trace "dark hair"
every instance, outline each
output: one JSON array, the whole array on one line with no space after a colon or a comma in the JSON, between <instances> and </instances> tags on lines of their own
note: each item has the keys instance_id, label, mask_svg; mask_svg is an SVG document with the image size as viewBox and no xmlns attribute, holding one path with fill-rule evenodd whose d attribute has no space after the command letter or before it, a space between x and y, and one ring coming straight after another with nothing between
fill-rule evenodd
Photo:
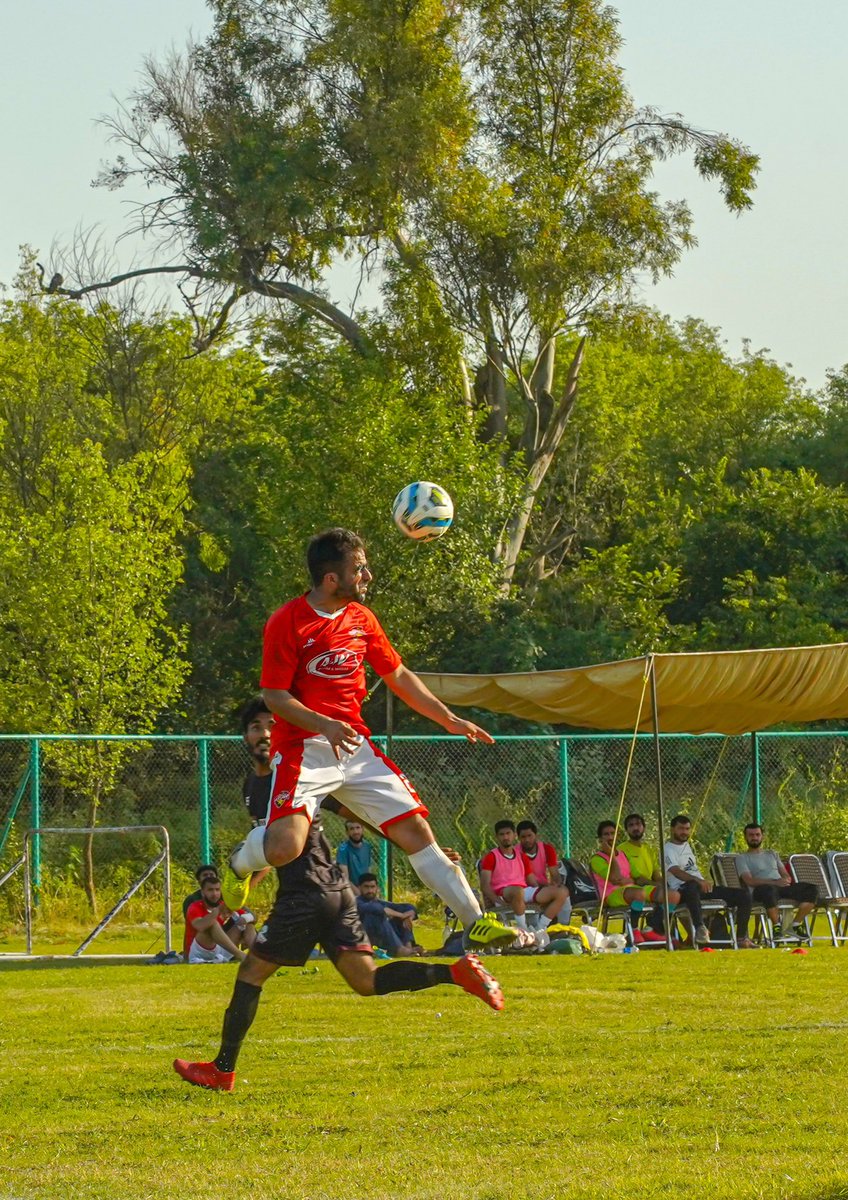
<instances>
[{"instance_id":1,"label":"dark hair","mask_svg":"<svg viewBox=\"0 0 848 1200\"><path fill-rule=\"evenodd\" d=\"M351 530L339 527L335 527L321 532L313 536L307 545L306 558L308 569L313 585L317 587L321 585L326 574L340 569L347 553L359 549L364 549L364 543L361 537Z\"/></svg>"},{"instance_id":2,"label":"dark hair","mask_svg":"<svg viewBox=\"0 0 848 1200\"><path fill-rule=\"evenodd\" d=\"M521 820L516 827L516 832L520 834L522 831L529 830L535 834L538 832L537 827L531 820Z\"/></svg>"},{"instance_id":3,"label":"dark hair","mask_svg":"<svg viewBox=\"0 0 848 1200\"><path fill-rule=\"evenodd\" d=\"M616 823L610 820L606 820L600 822L597 828L597 836L599 839L603 831L607 828L616 828Z\"/></svg>"},{"instance_id":4,"label":"dark hair","mask_svg":"<svg viewBox=\"0 0 848 1200\"><path fill-rule=\"evenodd\" d=\"M359 884L366 882L378 882L376 874L371 873L363 873L359 878Z\"/></svg>"},{"instance_id":5,"label":"dark hair","mask_svg":"<svg viewBox=\"0 0 848 1200\"><path fill-rule=\"evenodd\" d=\"M627 815L624 820L623 824L625 828L631 820L636 819L640 820L640 822L645 826L645 819L640 813L636 812L632 812Z\"/></svg>"},{"instance_id":6,"label":"dark hair","mask_svg":"<svg viewBox=\"0 0 848 1200\"><path fill-rule=\"evenodd\" d=\"M687 823L691 825L691 818L685 814L677 814L672 819L670 823L671 827L684 823Z\"/></svg>"},{"instance_id":7,"label":"dark hair","mask_svg":"<svg viewBox=\"0 0 848 1200\"><path fill-rule=\"evenodd\" d=\"M515 825L510 819L501 819L495 823L494 828L495 835L504 829L511 829L514 833L516 829Z\"/></svg>"},{"instance_id":8,"label":"dark hair","mask_svg":"<svg viewBox=\"0 0 848 1200\"><path fill-rule=\"evenodd\" d=\"M243 708L240 716L242 733L246 734L249 726L256 717L263 713L271 713L262 695L255 695Z\"/></svg>"},{"instance_id":9,"label":"dark hair","mask_svg":"<svg viewBox=\"0 0 848 1200\"><path fill-rule=\"evenodd\" d=\"M743 832L753 829L758 829L762 832L764 827L760 824L755 822L751 822L744 826Z\"/></svg>"},{"instance_id":10,"label":"dark hair","mask_svg":"<svg viewBox=\"0 0 848 1200\"><path fill-rule=\"evenodd\" d=\"M199 883L202 874L210 872L214 875L217 880L218 876L218 870L216 865L207 863L198 867L194 873L196 879Z\"/></svg>"},{"instance_id":11,"label":"dark hair","mask_svg":"<svg viewBox=\"0 0 848 1200\"><path fill-rule=\"evenodd\" d=\"M214 876L209 876L200 881L199 884L201 892L207 885L214 883L220 886L220 880L217 874Z\"/></svg>"}]
</instances>

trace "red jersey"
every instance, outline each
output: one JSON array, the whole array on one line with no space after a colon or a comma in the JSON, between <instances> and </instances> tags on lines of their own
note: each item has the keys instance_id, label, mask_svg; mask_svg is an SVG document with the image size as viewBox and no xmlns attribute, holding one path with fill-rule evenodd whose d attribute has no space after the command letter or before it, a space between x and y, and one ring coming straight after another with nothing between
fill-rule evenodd
<instances>
[{"instance_id":1,"label":"red jersey","mask_svg":"<svg viewBox=\"0 0 848 1200\"><path fill-rule=\"evenodd\" d=\"M556 869L558 865L558 858L556 850L552 845L537 840L536 851L532 857L524 850L525 861L528 865L528 873L532 873L538 881L540 886L548 882L548 869Z\"/></svg>"},{"instance_id":2,"label":"red jersey","mask_svg":"<svg viewBox=\"0 0 848 1200\"><path fill-rule=\"evenodd\" d=\"M193 902L186 911L185 919L184 946L182 950L187 961L189 951L196 932L191 924L194 920L210 915L210 910L202 899ZM225 925L225 920L219 915L216 919L221 926Z\"/></svg>"},{"instance_id":3,"label":"red jersey","mask_svg":"<svg viewBox=\"0 0 848 1200\"><path fill-rule=\"evenodd\" d=\"M366 662L381 677L391 674L401 665L401 659L388 640L379 622L370 609L353 601L333 615L323 615L310 606L304 595L287 602L268 619L264 630L263 661L260 685L264 688L287 691L308 708L330 718L347 722L359 733L367 737L370 732L361 717L361 706L367 692L365 670ZM271 752L316 735L275 715L271 736Z\"/></svg>"}]
</instances>

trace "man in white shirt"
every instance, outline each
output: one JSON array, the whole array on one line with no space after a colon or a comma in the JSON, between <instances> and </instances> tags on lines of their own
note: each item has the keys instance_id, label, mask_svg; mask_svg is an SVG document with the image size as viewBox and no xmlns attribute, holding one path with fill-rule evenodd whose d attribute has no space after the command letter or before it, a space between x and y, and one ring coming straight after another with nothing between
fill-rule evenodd
<instances>
[{"instance_id":1,"label":"man in white shirt","mask_svg":"<svg viewBox=\"0 0 848 1200\"><path fill-rule=\"evenodd\" d=\"M785 941L794 939L798 933L803 933L803 921L815 907L818 896L815 884L792 881L776 851L763 849L763 828L757 823L750 823L743 828L748 852L736 855L736 864L741 882L752 889L753 900L764 905L773 924L773 935L775 940ZM794 916L794 924L800 928L793 933L793 908L785 908L781 919L779 907L780 901L795 901L799 904Z\"/></svg>"},{"instance_id":2,"label":"man in white shirt","mask_svg":"<svg viewBox=\"0 0 848 1200\"><path fill-rule=\"evenodd\" d=\"M717 886L704 878L698 868L694 853L689 843L692 822L688 816L680 814L673 818L670 829L670 839L664 845L664 859L667 887L680 892L680 903L688 907L695 930L694 938L697 945L706 945L711 938L703 920L702 898L723 900L736 909L737 943L740 948L751 948L754 944L747 935L751 911L751 895L747 888L729 888Z\"/></svg>"}]
</instances>

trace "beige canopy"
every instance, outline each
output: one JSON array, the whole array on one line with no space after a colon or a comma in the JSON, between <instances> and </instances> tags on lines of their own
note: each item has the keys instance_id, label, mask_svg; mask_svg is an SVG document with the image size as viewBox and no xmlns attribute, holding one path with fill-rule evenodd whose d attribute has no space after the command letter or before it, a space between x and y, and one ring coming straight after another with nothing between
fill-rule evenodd
<instances>
[{"instance_id":1,"label":"beige canopy","mask_svg":"<svg viewBox=\"0 0 848 1200\"><path fill-rule=\"evenodd\" d=\"M560 723L601 730L633 730L641 707L640 731L652 729L651 691L644 688L646 672L654 662L660 731L671 732L740 734L787 722L792 724L848 716L848 642L825 646L700 653L663 654L588 667L547 671L490 675L430 674L423 676L431 690L449 706L472 706L550 724Z\"/></svg>"}]
</instances>

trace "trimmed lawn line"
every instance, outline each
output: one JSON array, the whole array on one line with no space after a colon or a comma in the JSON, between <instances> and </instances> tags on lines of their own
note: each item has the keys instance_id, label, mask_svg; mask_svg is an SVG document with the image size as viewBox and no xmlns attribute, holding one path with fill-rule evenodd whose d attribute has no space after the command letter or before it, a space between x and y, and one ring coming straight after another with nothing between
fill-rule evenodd
<instances>
[{"instance_id":1,"label":"trimmed lawn line","mask_svg":"<svg viewBox=\"0 0 848 1200\"><path fill-rule=\"evenodd\" d=\"M0 1196L44 1200L58 1196L88 1200L205 1200L219 1191L230 1199L353 1200L520 1200L530 1168L537 1183L533 1200L594 1200L607 1193L636 1200L670 1196L696 1200L831 1200L848 1195L844 1116L839 1101L848 1026L844 952L818 948L807 958L780 952L492 959L507 995L506 1012L497 1015L455 988L366 1000L351 995L325 961L314 975L291 967L270 981L240 1061L235 1094L222 1095L188 1087L170 1070L173 1057L212 1057L233 981L233 968L103 968L0 972L0 1046L6 1074L0 1109Z\"/></svg>"}]
</instances>

